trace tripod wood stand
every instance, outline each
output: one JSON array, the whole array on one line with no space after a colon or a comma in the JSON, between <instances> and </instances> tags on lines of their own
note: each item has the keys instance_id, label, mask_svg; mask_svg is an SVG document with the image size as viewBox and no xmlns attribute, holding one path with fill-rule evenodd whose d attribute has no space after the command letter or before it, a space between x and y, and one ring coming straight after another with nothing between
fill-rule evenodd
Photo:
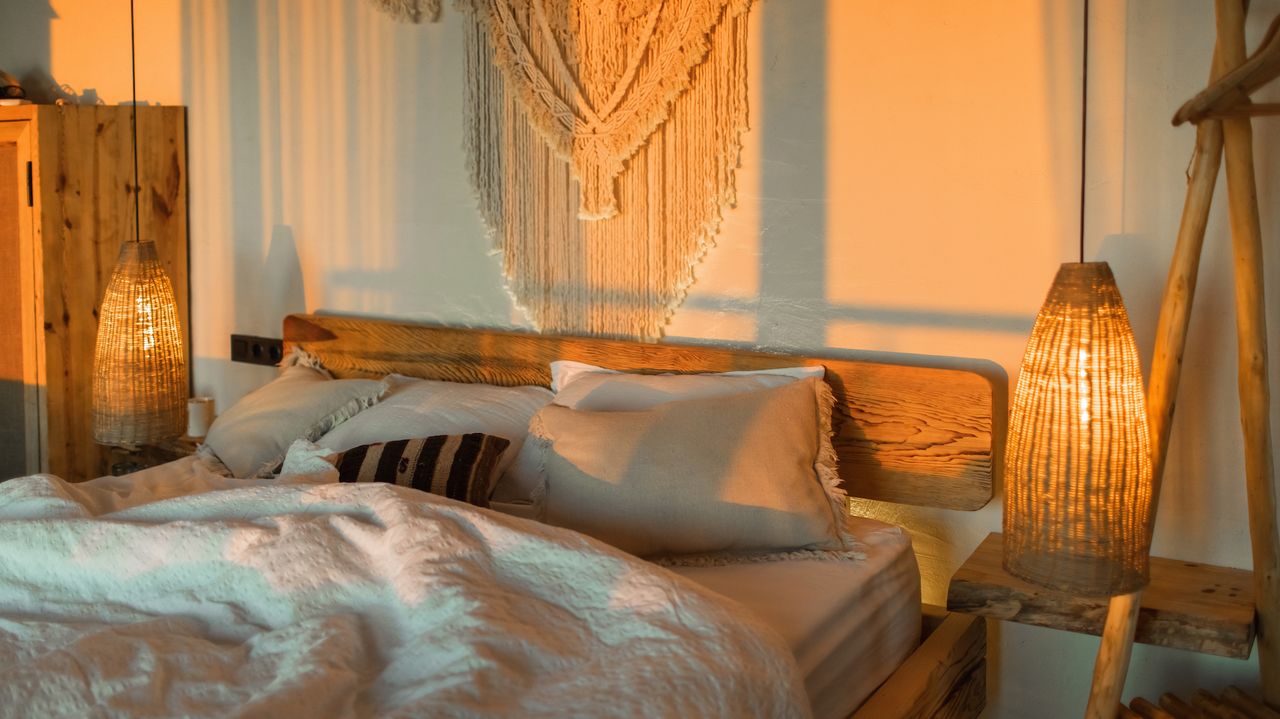
<instances>
[{"instance_id":1,"label":"tripod wood stand","mask_svg":"<svg viewBox=\"0 0 1280 719\"><path fill-rule=\"evenodd\" d=\"M1280 76L1280 17L1273 21L1258 50L1246 59L1244 40L1245 1L1215 0L1217 38L1209 87L1182 106L1174 117L1174 125L1192 121L1197 127L1196 148L1173 259L1163 295L1147 399L1153 459L1153 503L1158 499L1202 247L1214 189L1225 150L1230 226L1233 244L1239 365L1238 380L1244 441L1248 505L1258 622L1258 648L1264 700L1274 708L1280 708L1280 536L1277 532L1274 467L1270 429L1270 404L1260 222L1253 160L1252 117L1280 114L1280 104L1253 104L1249 95ZM1114 717L1118 709L1135 629L1141 592L1113 597L1095 667L1087 717Z\"/></svg>"}]
</instances>

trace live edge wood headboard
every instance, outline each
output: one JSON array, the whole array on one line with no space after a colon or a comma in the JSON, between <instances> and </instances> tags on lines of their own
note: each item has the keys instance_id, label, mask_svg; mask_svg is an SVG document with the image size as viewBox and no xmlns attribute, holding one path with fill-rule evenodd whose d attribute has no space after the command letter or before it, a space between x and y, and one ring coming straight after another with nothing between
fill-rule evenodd
<instances>
[{"instance_id":1,"label":"live edge wood headboard","mask_svg":"<svg viewBox=\"0 0 1280 719\"><path fill-rule=\"evenodd\" d=\"M339 378L395 373L438 380L506 385L550 385L549 363L554 360L574 360L626 371L657 372L714 372L822 364L837 399L833 437L846 490L853 496L891 502L963 510L978 510L991 499L993 482L993 390L988 378L963 370L861 361L833 357L774 354L720 346L636 342L415 324L346 316L288 315L284 322L284 341L315 355Z\"/></svg>"}]
</instances>

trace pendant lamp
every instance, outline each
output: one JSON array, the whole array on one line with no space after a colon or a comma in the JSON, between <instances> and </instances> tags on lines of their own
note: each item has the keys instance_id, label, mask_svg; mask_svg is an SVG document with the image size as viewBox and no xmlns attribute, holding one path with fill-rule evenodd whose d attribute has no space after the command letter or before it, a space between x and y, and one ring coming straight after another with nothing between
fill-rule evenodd
<instances>
[{"instance_id":1,"label":"pendant lamp","mask_svg":"<svg viewBox=\"0 0 1280 719\"><path fill-rule=\"evenodd\" d=\"M1132 329L1111 269L1106 262L1084 262L1089 1L1084 1L1083 35L1079 262L1062 264L1036 319L1022 362L1012 402L1005 457L1004 568L1013 575L1045 587L1083 596L1114 596L1132 594L1148 583L1152 496L1152 470L1149 433L1140 364Z\"/></svg>"},{"instance_id":2,"label":"pendant lamp","mask_svg":"<svg viewBox=\"0 0 1280 719\"><path fill-rule=\"evenodd\" d=\"M1004 566L1011 574L1043 586L1085 596L1109 596L1133 592L1147 584L1150 535L1151 467L1148 428L1140 363L1127 313L1109 265L1104 262L1062 264L1036 320L1025 354L1012 402L1005 461Z\"/></svg>"},{"instance_id":3,"label":"pendant lamp","mask_svg":"<svg viewBox=\"0 0 1280 719\"><path fill-rule=\"evenodd\" d=\"M138 164L137 104L133 4L130 0L131 57L133 80L133 123L135 238L123 244L99 311L94 360L92 395L94 438L98 443L129 448L181 435L184 429L188 382L182 335L172 284L158 258L155 243L141 240Z\"/></svg>"}]
</instances>

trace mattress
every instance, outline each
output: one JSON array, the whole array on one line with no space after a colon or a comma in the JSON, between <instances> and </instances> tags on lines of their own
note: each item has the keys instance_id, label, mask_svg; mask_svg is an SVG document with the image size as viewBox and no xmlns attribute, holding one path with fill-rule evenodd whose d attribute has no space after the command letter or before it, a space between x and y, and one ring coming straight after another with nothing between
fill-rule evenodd
<instances>
[{"instance_id":1,"label":"mattress","mask_svg":"<svg viewBox=\"0 0 1280 719\"><path fill-rule=\"evenodd\" d=\"M792 560L779 562L702 567L677 567L672 570L742 605L759 616L781 635L793 652L803 674L815 718L847 717L916 649L920 638L920 577L909 536L902 528L871 519L850 518L850 527L867 559L859 561Z\"/></svg>"}]
</instances>

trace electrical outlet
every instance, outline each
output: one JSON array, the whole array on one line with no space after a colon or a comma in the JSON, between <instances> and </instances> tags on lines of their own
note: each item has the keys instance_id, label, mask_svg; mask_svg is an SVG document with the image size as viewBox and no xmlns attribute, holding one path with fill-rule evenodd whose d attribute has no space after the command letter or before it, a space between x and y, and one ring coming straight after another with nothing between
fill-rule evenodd
<instances>
[{"instance_id":1,"label":"electrical outlet","mask_svg":"<svg viewBox=\"0 0 1280 719\"><path fill-rule=\"evenodd\" d=\"M231 361L273 366L277 365L283 357L283 340L272 338L232 334L231 339Z\"/></svg>"}]
</instances>

